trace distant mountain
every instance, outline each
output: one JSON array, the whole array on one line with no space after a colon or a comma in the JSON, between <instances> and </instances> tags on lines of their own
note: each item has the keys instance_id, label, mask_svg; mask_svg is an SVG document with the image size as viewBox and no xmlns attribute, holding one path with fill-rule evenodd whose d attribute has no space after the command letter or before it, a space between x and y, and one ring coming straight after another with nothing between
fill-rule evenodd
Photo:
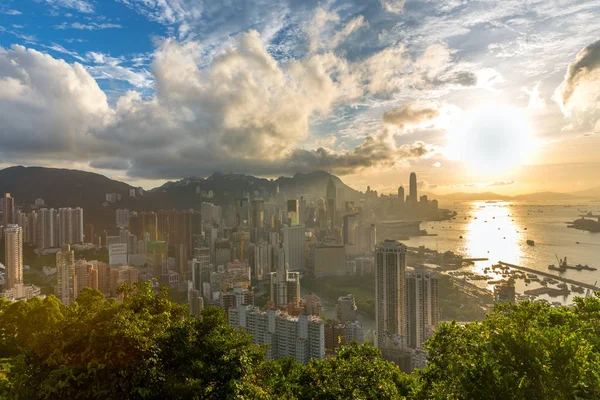
<instances>
[{"instance_id":1,"label":"distant mountain","mask_svg":"<svg viewBox=\"0 0 600 400\"><path fill-rule=\"evenodd\" d=\"M76 170L49 168L16 166L0 170L0 193L8 192L20 203L33 204L37 198L43 198L48 206L55 207L73 207L77 206L88 207L101 205L105 198L105 193L117 193L127 197L131 186L125 183L113 180L99 174Z\"/></svg>"},{"instance_id":2,"label":"distant mountain","mask_svg":"<svg viewBox=\"0 0 600 400\"><path fill-rule=\"evenodd\" d=\"M431 195L432 198L437 198L442 201L491 201L495 200L502 201L557 201L574 200L586 197L580 195L552 192L539 192L513 196L501 195L493 192L473 193L461 193L453 193L445 195Z\"/></svg>"},{"instance_id":3,"label":"distant mountain","mask_svg":"<svg viewBox=\"0 0 600 400\"><path fill-rule=\"evenodd\" d=\"M573 195L579 196L581 197L600 198L600 186L581 191L574 192Z\"/></svg>"},{"instance_id":4,"label":"distant mountain","mask_svg":"<svg viewBox=\"0 0 600 400\"><path fill-rule=\"evenodd\" d=\"M276 194L278 189L288 197L297 197L307 195L316 198L324 197L328 180L332 178L338 189L342 189L346 200L358 199L360 193L344 184L338 177L322 171L305 174L297 174L293 177L281 177L275 180L256 177L248 175L215 173L207 178L190 177L177 181L172 181L146 192L144 196L129 197L130 185L111 179L99 174L76 170L36 167L17 166L0 170L0 194L8 192L16 199L17 205L32 205L37 198L43 198L49 207L84 207L85 222L95 224L97 230L113 228L115 219L114 210L119 207L138 211L166 209L199 209L201 201L209 201L221 205L233 205L233 200L248 194L268 199ZM117 193L121 195L121 201L104 207L105 193ZM213 191L214 197L209 200L201 196L202 192L207 193Z\"/></svg>"}]
</instances>

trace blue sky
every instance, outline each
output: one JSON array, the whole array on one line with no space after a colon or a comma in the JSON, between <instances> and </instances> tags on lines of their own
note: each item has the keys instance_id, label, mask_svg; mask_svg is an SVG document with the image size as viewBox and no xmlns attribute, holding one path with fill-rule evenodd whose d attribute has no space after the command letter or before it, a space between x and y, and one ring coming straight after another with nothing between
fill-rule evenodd
<instances>
[{"instance_id":1,"label":"blue sky","mask_svg":"<svg viewBox=\"0 0 600 400\"><path fill-rule=\"evenodd\" d=\"M24 164L69 167L91 170L148 187L186 176L205 176L215 171L240 172L269 176L319 169L329 170L359 189L366 185L392 192L415 169L425 187L437 191L484 190L494 187L509 193L562 188L570 191L598 185L600 113L597 107L600 92L599 1L395 0L304 1L254 0L0 0L0 101L0 116L6 122L3 133L2 165ZM498 154L516 154L518 139L527 133L513 135L488 127L474 119L482 106L493 110L489 121L503 121L505 105L513 108L526 121L532 145L526 155L502 169L475 164L457 149L465 136L456 132L466 121L475 128L469 140L483 138L481 164ZM543 178L558 169L579 177L550 183ZM501 143L503 153L488 143ZM495 131L500 137L485 137Z\"/></svg>"}]
</instances>

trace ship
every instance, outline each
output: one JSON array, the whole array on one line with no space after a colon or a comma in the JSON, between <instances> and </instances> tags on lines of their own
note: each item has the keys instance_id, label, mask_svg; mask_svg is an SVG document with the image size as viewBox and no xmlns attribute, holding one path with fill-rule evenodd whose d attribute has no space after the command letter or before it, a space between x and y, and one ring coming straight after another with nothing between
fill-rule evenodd
<instances>
[{"instance_id":1,"label":"ship","mask_svg":"<svg viewBox=\"0 0 600 400\"><path fill-rule=\"evenodd\" d=\"M532 240L528 240L526 241L527 245L532 246L536 245L534 244L536 243Z\"/></svg>"},{"instance_id":2,"label":"ship","mask_svg":"<svg viewBox=\"0 0 600 400\"><path fill-rule=\"evenodd\" d=\"M558 266L553 265L555 264L550 264L548 267L549 270L552 270L560 272L565 272L567 269L568 263L567 265L567 260L566 256L564 259L559 259L557 255L555 255L558 262Z\"/></svg>"}]
</instances>

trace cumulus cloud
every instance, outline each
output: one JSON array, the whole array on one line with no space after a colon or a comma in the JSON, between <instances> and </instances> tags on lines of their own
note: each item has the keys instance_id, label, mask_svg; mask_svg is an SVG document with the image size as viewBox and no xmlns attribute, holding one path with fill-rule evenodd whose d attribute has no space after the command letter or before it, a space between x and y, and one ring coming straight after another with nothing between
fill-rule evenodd
<instances>
[{"instance_id":1,"label":"cumulus cloud","mask_svg":"<svg viewBox=\"0 0 600 400\"><path fill-rule=\"evenodd\" d=\"M403 11L406 0L381 0L381 5L384 10L391 13L399 13Z\"/></svg>"},{"instance_id":2,"label":"cumulus cloud","mask_svg":"<svg viewBox=\"0 0 600 400\"><path fill-rule=\"evenodd\" d=\"M542 110L546 108L546 104L545 100L541 97L540 90L540 82L537 82L530 91L526 86L522 89L529 97L528 108L535 111Z\"/></svg>"},{"instance_id":3,"label":"cumulus cloud","mask_svg":"<svg viewBox=\"0 0 600 400\"><path fill-rule=\"evenodd\" d=\"M40 160L56 159L87 160L92 168L126 170L130 176L148 178L175 178L183 176L208 174L214 171L251 171L257 174L273 174L323 169L342 174L377 167L391 167L410 160L436 154L437 148L422 142L398 145L387 128L369 136L352 150L334 150L323 147L313 151L299 148L310 138L309 127L312 118L329 114L334 106L351 102L370 92L368 71L385 69L379 63L392 55L350 62L330 52L311 54L304 58L280 62L268 53L258 32L252 31L237 37L230 46L215 56L209 66L201 67L202 47L194 41L182 43L166 39L155 52L151 75L140 77L154 82L154 97L144 98L136 90L125 93L112 107L94 79L112 73L112 79L124 79L135 85L137 79L120 67L120 60L101 53L87 53L84 59L92 64L87 69L78 63L70 64L34 50L18 46L0 52L0 117L5 123L0 135L3 145L0 153L6 160L30 157ZM394 116L397 124L403 118L412 118L412 123L425 118L414 111L412 115L407 110Z\"/></svg>"},{"instance_id":4,"label":"cumulus cloud","mask_svg":"<svg viewBox=\"0 0 600 400\"><path fill-rule=\"evenodd\" d=\"M484 186L490 187L507 186L512 185L516 183L516 181L512 180L510 181L498 181L489 183Z\"/></svg>"},{"instance_id":5,"label":"cumulus cloud","mask_svg":"<svg viewBox=\"0 0 600 400\"><path fill-rule=\"evenodd\" d=\"M574 62L570 64L563 80L559 87L557 88L554 96L562 108L564 113L568 115L575 111L586 111L597 107L597 102L600 97L600 39L585 48L578 53Z\"/></svg>"},{"instance_id":6,"label":"cumulus cloud","mask_svg":"<svg viewBox=\"0 0 600 400\"><path fill-rule=\"evenodd\" d=\"M399 107L386 111L383 115L383 121L388 124L397 126L403 129L419 126L436 118L440 115L440 108L435 104L416 101L404 104Z\"/></svg>"}]
</instances>

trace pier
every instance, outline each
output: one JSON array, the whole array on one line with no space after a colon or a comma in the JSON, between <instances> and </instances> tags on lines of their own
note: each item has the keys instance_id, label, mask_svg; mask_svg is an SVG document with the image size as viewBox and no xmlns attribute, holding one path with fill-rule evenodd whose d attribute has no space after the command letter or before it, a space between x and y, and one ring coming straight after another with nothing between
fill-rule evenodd
<instances>
[{"instance_id":1,"label":"pier","mask_svg":"<svg viewBox=\"0 0 600 400\"><path fill-rule=\"evenodd\" d=\"M499 260L499 264L505 266L526 272L551 278L573 285L579 286L593 291L600 291L600 287L590 284L584 283L567 278L562 277L552 274L525 267L520 266L500 261Z\"/></svg>"}]
</instances>

